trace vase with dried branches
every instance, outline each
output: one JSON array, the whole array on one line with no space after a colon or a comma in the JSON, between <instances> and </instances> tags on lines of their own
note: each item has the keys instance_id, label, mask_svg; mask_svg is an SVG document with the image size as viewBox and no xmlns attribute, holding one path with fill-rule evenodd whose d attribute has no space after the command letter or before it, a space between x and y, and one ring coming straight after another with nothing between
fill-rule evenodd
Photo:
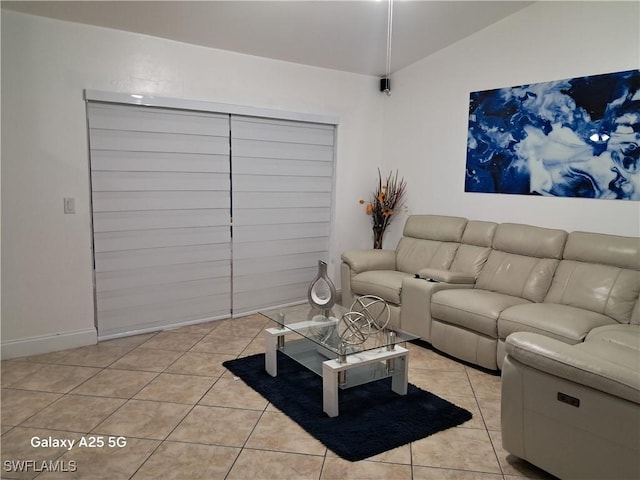
<instances>
[{"instance_id":1,"label":"vase with dried branches","mask_svg":"<svg viewBox=\"0 0 640 480\"><path fill-rule=\"evenodd\" d=\"M393 216L404 204L406 189L406 181L402 178L398 179L398 171L392 172L384 179L382 177L378 168L378 184L369 201L360 200L360 204L366 204L366 213L372 217L373 241L373 249L382 249L382 242L384 233L387 227L391 222Z\"/></svg>"}]
</instances>

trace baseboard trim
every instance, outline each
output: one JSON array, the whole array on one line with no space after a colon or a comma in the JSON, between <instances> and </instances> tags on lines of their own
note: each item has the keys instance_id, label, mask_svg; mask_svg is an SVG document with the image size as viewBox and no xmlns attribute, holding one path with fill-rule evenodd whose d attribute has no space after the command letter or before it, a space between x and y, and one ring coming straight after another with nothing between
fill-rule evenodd
<instances>
[{"instance_id":1,"label":"baseboard trim","mask_svg":"<svg viewBox=\"0 0 640 480\"><path fill-rule=\"evenodd\" d=\"M48 353L67 349L96 344L97 342L97 332L95 328L91 329L60 333L53 335L48 335L26 338L4 342L1 343L1 348L0 355L2 359L7 359Z\"/></svg>"},{"instance_id":2,"label":"baseboard trim","mask_svg":"<svg viewBox=\"0 0 640 480\"><path fill-rule=\"evenodd\" d=\"M230 319L229 314L218 316L182 322L167 324L161 322L148 324L144 327L132 330L118 331L99 334L98 339L99 342L132 336L163 331L168 331L180 328L203 323L225 319Z\"/></svg>"}]
</instances>

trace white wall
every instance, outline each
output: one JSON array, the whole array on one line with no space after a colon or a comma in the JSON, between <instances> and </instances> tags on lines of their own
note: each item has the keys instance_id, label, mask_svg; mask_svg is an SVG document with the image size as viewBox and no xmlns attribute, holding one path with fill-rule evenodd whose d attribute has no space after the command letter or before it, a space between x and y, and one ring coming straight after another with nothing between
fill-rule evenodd
<instances>
[{"instance_id":1,"label":"white wall","mask_svg":"<svg viewBox=\"0 0 640 480\"><path fill-rule=\"evenodd\" d=\"M21 356L95 342L91 241L90 196L86 118L83 89L143 94L340 117L337 154L337 204L350 206L336 209L334 220L335 235L331 246L330 273L338 280L340 251L355 245L370 246L370 224L356 202L371 185L360 172L372 169L379 163L383 105L376 78L304 66L183 44L129 33L2 11L2 353L3 357ZM67 196L76 197L76 215L63 215L63 200Z\"/></svg>"},{"instance_id":2,"label":"white wall","mask_svg":"<svg viewBox=\"0 0 640 480\"><path fill-rule=\"evenodd\" d=\"M392 96L387 100L385 115L385 159L389 167L398 168L408 180L408 205L412 213L431 213L457 215L473 219L525 223L568 230L581 230L635 236L640 235L640 202L470 193L464 193L469 92L589 75L636 69L640 67L640 4L636 2L539 2L465 39L392 75ZM392 246L401 231L396 227L387 240Z\"/></svg>"}]
</instances>

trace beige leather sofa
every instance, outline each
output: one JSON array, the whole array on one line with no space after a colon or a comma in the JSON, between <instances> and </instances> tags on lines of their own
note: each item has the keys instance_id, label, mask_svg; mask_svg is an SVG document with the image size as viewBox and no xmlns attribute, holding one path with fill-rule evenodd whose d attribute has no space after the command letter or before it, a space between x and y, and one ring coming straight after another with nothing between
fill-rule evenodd
<instances>
[{"instance_id":1,"label":"beige leather sofa","mask_svg":"<svg viewBox=\"0 0 640 480\"><path fill-rule=\"evenodd\" d=\"M498 333L498 320L502 312L510 307L542 301L548 289L561 256L567 235L564 231L517 224L502 224L497 227L489 257L472 288L461 291L445 290L435 293L431 300L432 323L431 330L431 342L433 346L456 357L493 370L497 369Z\"/></svg>"},{"instance_id":2,"label":"beige leather sofa","mask_svg":"<svg viewBox=\"0 0 640 480\"><path fill-rule=\"evenodd\" d=\"M501 314L498 323L498 359L500 364L504 356L504 341L511 333L525 331L538 333L571 344L582 343L592 330L605 325L640 324L640 302L638 298L640 290L640 239L634 238L573 231L568 236L566 244L549 289L542 303L522 305L504 310Z\"/></svg>"},{"instance_id":3,"label":"beige leather sofa","mask_svg":"<svg viewBox=\"0 0 640 480\"><path fill-rule=\"evenodd\" d=\"M489 369L502 369L502 440L504 449L563 479L593 478L640 479L640 239L584 232L570 232L527 225L469 221L456 217L423 215L409 217L396 251L353 251L342 254L341 275L344 303L349 306L355 295L374 294L393 304L394 325L415 333L441 351Z\"/></svg>"},{"instance_id":4,"label":"beige leather sofa","mask_svg":"<svg viewBox=\"0 0 640 480\"><path fill-rule=\"evenodd\" d=\"M432 293L442 288L470 288L489 254L496 223L468 221L464 218L432 215L414 215L407 218L402 236L395 250L354 250L343 252L341 268L342 304L349 307L357 296L374 295L382 298L389 304L391 312L391 325L415 333L428 341L430 337L430 298ZM423 277L416 280L416 274Z\"/></svg>"},{"instance_id":5,"label":"beige leather sofa","mask_svg":"<svg viewBox=\"0 0 640 480\"><path fill-rule=\"evenodd\" d=\"M594 328L586 336L584 342L573 345L538 333L520 332L509 335L506 340L506 357L503 364L501 413L502 441L505 450L563 479L640 479L640 324L614 324Z\"/></svg>"},{"instance_id":6,"label":"beige leather sofa","mask_svg":"<svg viewBox=\"0 0 640 480\"><path fill-rule=\"evenodd\" d=\"M498 323L499 347L506 355L502 364L502 440L505 450L532 463L561 478L640 479L640 303L637 298L640 287L640 249L637 239L578 232L572 232L569 236L551 285L543 303L513 307L502 312Z\"/></svg>"},{"instance_id":7,"label":"beige leather sofa","mask_svg":"<svg viewBox=\"0 0 640 480\"><path fill-rule=\"evenodd\" d=\"M341 271L343 304L349 307L355 296L368 294L382 297L391 305L394 325L418 335L438 349L461 359L489 369L500 369L505 355L505 339L509 334L519 331L537 332L570 344L582 342L591 329L605 325L640 323L640 239L584 232L568 232L528 225L471 221L458 217L419 215L408 218L396 250L369 250L343 252Z\"/></svg>"}]
</instances>

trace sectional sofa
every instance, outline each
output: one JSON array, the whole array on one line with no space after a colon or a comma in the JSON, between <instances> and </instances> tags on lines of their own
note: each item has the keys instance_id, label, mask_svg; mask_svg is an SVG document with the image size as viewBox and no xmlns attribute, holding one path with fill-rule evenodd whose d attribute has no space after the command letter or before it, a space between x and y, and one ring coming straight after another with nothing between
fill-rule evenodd
<instances>
[{"instance_id":1,"label":"sectional sofa","mask_svg":"<svg viewBox=\"0 0 640 480\"><path fill-rule=\"evenodd\" d=\"M505 450L563 479L640 479L640 325L618 324L596 327L587 334L584 342L572 345L537 333L520 332L507 336L506 347L507 354L502 367L502 390L501 411L502 443Z\"/></svg>"},{"instance_id":2,"label":"sectional sofa","mask_svg":"<svg viewBox=\"0 0 640 480\"><path fill-rule=\"evenodd\" d=\"M502 428L504 449L562 478L640 478L640 238L581 232L570 232L522 224L482 222L456 217L417 214L408 218L396 250L348 251L342 254L341 275L343 304L348 306L358 295L377 295L391 305L393 326L416 333L435 348L460 359L491 370L502 370Z\"/></svg>"},{"instance_id":3,"label":"sectional sofa","mask_svg":"<svg viewBox=\"0 0 640 480\"><path fill-rule=\"evenodd\" d=\"M533 332L571 344L581 343L592 329L605 325L640 324L640 239L584 232L571 232L521 224L470 221L464 218L432 215L413 215L408 218L401 238L395 250L367 250L347 251L342 254L341 275L343 304L348 306L358 295L376 295L389 302L393 325L416 334L439 350L487 369L500 370L505 356L505 340L513 332Z\"/></svg>"}]
</instances>

